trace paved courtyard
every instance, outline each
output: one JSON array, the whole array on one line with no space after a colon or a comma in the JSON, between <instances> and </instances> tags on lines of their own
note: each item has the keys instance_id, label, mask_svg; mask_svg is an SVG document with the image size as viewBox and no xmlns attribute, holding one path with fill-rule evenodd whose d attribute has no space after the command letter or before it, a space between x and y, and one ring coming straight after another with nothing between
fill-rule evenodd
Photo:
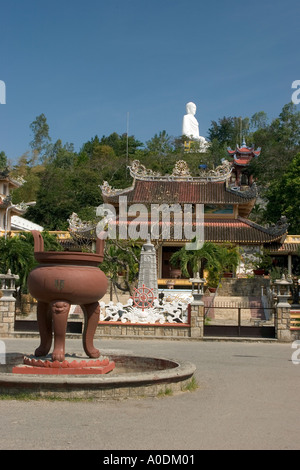
<instances>
[{"instance_id":1,"label":"paved courtyard","mask_svg":"<svg viewBox=\"0 0 300 470\"><path fill-rule=\"evenodd\" d=\"M46 401L0 400L0 422L1 432L0 449L39 449L172 450L233 449L299 449L300 365L293 364L292 355L295 351L290 344L249 342L203 341L129 340L96 339L94 344L104 352L114 351L156 356L190 361L197 366L196 377L199 386L196 391L182 393L171 396L103 402L95 401ZM39 342L37 338L23 339L5 339L6 352L32 353ZM81 340L67 339L66 352L82 352Z\"/></svg>"}]
</instances>

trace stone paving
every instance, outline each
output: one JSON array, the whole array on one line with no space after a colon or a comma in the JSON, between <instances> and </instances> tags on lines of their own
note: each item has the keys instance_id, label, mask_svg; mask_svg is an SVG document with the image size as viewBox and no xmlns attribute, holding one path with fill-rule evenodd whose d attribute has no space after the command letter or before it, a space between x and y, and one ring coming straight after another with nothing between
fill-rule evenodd
<instances>
[{"instance_id":1,"label":"stone paving","mask_svg":"<svg viewBox=\"0 0 300 470\"><path fill-rule=\"evenodd\" d=\"M108 350L190 361L197 367L195 376L199 387L193 392L184 392L150 398L120 400L116 402L43 400L39 401L0 400L1 430L0 449L61 449L136 450L143 449L156 450L247 449L299 449L299 383L300 365L292 362L297 352L290 344L248 341L208 341L125 339L119 340L97 339L97 345L104 354ZM37 338L15 338L5 340L6 352L32 353L38 342ZM73 352L82 352L81 340L67 339L67 349Z\"/></svg>"}]
</instances>

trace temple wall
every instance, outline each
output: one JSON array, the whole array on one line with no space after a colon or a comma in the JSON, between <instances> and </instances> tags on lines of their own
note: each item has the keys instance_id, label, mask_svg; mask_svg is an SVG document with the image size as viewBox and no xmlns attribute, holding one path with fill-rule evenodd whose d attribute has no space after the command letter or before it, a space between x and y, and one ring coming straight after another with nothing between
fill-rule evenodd
<instances>
[{"instance_id":1,"label":"temple wall","mask_svg":"<svg viewBox=\"0 0 300 470\"><path fill-rule=\"evenodd\" d=\"M107 337L112 337L116 336L123 337L129 336L127 337L160 338L186 338L190 337L190 326L186 325L180 325L176 324L172 325L146 324L124 324L120 322L100 322L97 328L96 336Z\"/></svg>"},{"instance_id":2,"label":"temple wall","mask_svg":"<svg viewBox=\"0 0 300 470\"><path fill-rule=\"evenodd\" d=\"M270 279L265 278L262 276L258 276L253 278L222 278L221 285L218 290L218 296L229 296L248 297L246 296L261 297L261 288L263 287L265 288L270 286Z\"/></svg>"}]
</instances>

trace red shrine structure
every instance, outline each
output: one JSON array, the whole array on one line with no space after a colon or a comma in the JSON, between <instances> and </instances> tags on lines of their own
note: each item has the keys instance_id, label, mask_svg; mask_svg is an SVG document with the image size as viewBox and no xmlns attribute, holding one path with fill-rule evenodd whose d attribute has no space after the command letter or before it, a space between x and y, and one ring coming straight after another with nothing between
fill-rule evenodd
<instances>
[{"instance_id":1,"label":"red shrine structure","mask_svg":"<svg viewBox=\"0 0 300 470\"><path fill-rule=\"evenodd\" d=\"M250 147L247 146L244 139L241 148L237 145L235 150L233 150L229 147L227 148L228 156L233 158L232 163L233 168L231 181L235 182L237 186L251 186L253 183L253 178L250 174L248 168L249 164L253 158L257 158L261 152L261 148L254 150L254 146Z\"/></svg>"}]
</instances>

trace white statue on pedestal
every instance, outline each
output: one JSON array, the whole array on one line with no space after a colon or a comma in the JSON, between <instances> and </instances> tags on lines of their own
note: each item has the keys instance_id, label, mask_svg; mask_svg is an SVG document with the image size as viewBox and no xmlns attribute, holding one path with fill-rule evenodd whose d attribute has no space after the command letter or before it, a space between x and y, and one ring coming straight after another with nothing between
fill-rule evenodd
<instances>
[{"instance_id":1,"label":"white statue on pedestal","mask_svg":"<svg viewBox=\"0 0 300 470\"><path fill-rule=\"evenodd\" d=\"M192 140L199 142L200 151L206 151L209 144L205 139L205 138L199 135L199 125L197 119L195 118L196 110L196 105L192 102L186 103L186 114L183 118L182 129L182 136L186 136Z\"/></svg>"}]
</instances>

